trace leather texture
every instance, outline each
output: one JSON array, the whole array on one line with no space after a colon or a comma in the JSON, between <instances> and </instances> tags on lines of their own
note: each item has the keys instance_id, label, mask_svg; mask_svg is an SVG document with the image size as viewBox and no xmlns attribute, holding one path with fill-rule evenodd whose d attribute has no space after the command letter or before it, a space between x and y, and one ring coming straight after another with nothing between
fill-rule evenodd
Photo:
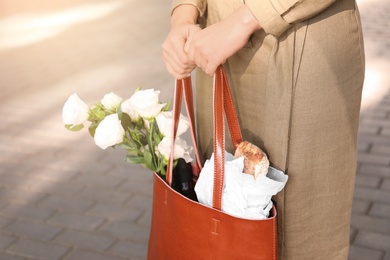
<instances>
[{"instance_id":1,"label":"leather texture","mask_svg":"<svg viewBox=\"0 0 390 260\"><path fill-rule=\"evenodd\" d=\"M215 160L213 208L207 207L199 203L190 200L173 190L170 186L172 171L171 167L168 168L166 182L155 173L153 178L154 183L152 219L148 251L148 260L166 260L219 259L223 260L236 259L244 259L248 260L255 259L272 260L277 259L277 241L276 210L273 206L269 219L263 220L250 220L233 217L221 211L224 168L225 142L225 128L224 115L226 115L231 136L234 145L238 144L242 139L234 106L225 73L220 66L214 77L214 144ZM187 78L183 80L178 80L175 88L174 109L174 126L173 133L176 133L181 104L181 98L184 93L188 116L191 125L192 139L196 144L194 128L191 79ZM197 162L193 165L197 176L200 170L200 165L197 157Z\"/></svg>"}]
</instances>

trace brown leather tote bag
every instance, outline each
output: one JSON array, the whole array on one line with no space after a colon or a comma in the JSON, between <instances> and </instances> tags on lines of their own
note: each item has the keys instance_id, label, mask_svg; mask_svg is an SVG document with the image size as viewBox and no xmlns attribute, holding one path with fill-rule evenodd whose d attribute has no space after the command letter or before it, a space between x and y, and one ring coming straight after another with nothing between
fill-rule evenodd
<instances>
[{"instance_id":1,"label":"brown leather tote bag","mask_svg":"<svg viewBox=\"0 0 390 260\"><path fill-rule=\"evenodd\" d=\"M226 116L233 144L238 145L242 140L237 118L228 83L225 73L220 65L214 77L214 149L215 159L213 203L213 208L205 206L197 202L190 200L178 193L169 186L172 180L172 167L168 166L166 182L155 173L154 178L153 204L152 219L148 251L148 260L197 260L210 259L217 260L242 259L246 260L257 259L272 260L277 258L277 243L276 210L273 206L269 219L262 220L250 220L234 217L221 211L225 153L225 132L224 113ZM186 79L176 81L174 104L174 127L173 132L175 137L179 118L182 95L184 93L185 101L191 129L192 141L196 143L195 134L191 79ZM195 145L196 162L193 167L195 171L195 180L200 168L199 158Z\"/></svg>"}]
</instances>

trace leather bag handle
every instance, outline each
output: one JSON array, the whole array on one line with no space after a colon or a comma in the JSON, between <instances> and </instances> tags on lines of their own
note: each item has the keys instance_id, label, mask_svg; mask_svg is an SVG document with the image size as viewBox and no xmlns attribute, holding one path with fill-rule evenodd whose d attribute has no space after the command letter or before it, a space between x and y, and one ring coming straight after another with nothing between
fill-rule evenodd
<instances>
[{"instance_id":1,"label":"leather bag handle","mask_svg":"<svg viewBox=\"0 0 390 260\"><path fill-rule=\"evenodd\" d=\"M235 108L226 74L222 66L219 66L214 76L213 93L213 97L214 101L213 105L214 117L214 179L213 202L213 208L220 210L222 209L222 197L224 178L225 154L225 126L224 115L226 114L229 130L233 144L235 148L242 142L242 137Z\"/></svg>"},{"instance_id":2,"label":"leather bag handle","mask_svg":"<svg viewBox=\"0 0 390 260\"><path fill-rule=\"evenodd\" d=\"M173 121L171 149L171 152L167 168L166 177L166 181L171 187L172 181L172 172L174 149L174 141L176 138L177 130L179 122L181 106L182 97L184 93L186 112L187 110L187 116L189 120L191 137L194 149L195 156L196 162L196 166L199 170L195 172L200 172L201 166L197 146L195 128L195 124L194 109L192 87L191 78L189 77L181 80L176 80L174 93L173 114L172 119Z\"/></svg>"},{"instance_id":3,"label":"leather bag handle","mask_svg":"<svg viewBox=\"0 0 390 260\"><path fill-rule=\"evenodd\" d=\"M224 117L226 114L230 135L235 149L242 141L242 136L233 100L227 78L222 66L219 66L214 74L213 89L213 101L214 123L214 176L213 199L213 208L221 211L222 205L222 194L224 175L225 153L225 124ZM171 153L166 176L167 183L171 186L172 178L172 171L174 148L174 139L175 139L179 121L182 96L184 91L185 102L187 113L190 123L191 135L198 169L201 169L198 150L196 144L195 124L193 104L193 100L191 78L188 78L176 81L174 98L173 113L173 121Z\"/></svg>"}]
</instances>

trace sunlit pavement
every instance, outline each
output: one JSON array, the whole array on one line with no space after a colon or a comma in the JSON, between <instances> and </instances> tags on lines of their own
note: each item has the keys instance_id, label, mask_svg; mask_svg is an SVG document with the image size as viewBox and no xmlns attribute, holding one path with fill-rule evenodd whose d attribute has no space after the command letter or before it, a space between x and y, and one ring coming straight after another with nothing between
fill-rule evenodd
<instances>
[{"instance_id":1,"label":"sunlit pavement","mask_svg":"<svg viewBox=\"0 0 390 260\"><path fill-rule=\"evenodd\" d=\"M145 259L151 210L151 175L147 170L124 163L122 151L109 149L104 151L97 147L86 131L72 133L63 128L61 116L62 106L68 96L76 92L86 103L92 103L112 91L123 97L129 97L138 86L161 89L161 101L170 101L174 82L166 73L161 57L161 44L168 31L169 1L101 0L42 1L9 0L0 2L0 158L0 259L83 259ZM367 74L362 107L362 117L359 135L359 159L352 221L351 240L352 244L350 259L390 259L390 75L390 58L389 5L386 0L359 0L365 33L367 62Z\"/></svg>"}]
</instances>

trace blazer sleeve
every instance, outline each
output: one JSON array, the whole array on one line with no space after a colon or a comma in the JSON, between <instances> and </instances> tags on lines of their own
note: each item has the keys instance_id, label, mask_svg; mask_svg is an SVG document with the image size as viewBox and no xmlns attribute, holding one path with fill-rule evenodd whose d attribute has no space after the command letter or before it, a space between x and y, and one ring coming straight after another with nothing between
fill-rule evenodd
<instances>
[{"instance_id":1,"label":"blazer sleeve","mask_svg":"<svg viewBox=\"0 0 390 260\"><path fill-rule=\"evenodd\" d=\"M245 4L248 6L263 28L265 32L278 37L294 24L308 19L319 13L336 1L337 0L245 0Z\"/></svg>"},{"instance_id":2,"label":"blazer sleeve","mask_svg":"<svg viewBox=\"0 0 390 260\"><path fill-rule=\"evenodd\" d=\"M173 0L172 3L171 14L175 8L180 5L185 4L193 5L197 7L200 16L203 16L205 12L207 4L207 1L205 0Z\"/></svg>"}]
</instances>

